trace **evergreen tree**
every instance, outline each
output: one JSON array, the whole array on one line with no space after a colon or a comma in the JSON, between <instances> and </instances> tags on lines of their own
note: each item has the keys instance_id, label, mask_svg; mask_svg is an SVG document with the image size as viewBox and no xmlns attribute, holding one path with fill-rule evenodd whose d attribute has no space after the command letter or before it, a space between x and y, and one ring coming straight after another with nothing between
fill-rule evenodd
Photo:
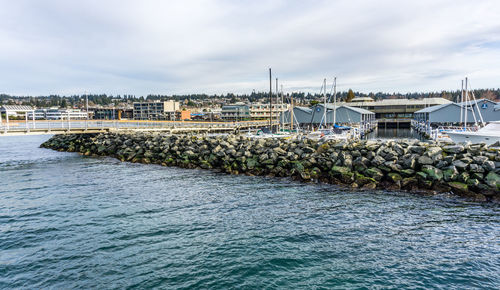
<instances>
[{"instance_id":1,"label":"evergreen tree","mask_svg":"<svg viewBox=\"0 0 500 290\"><path fill-rule=\"evenodd\" d=\"M349 89L349 90L346 97L346 102L351 102L353 98L354 100L355 96L355 95L353 91L351 90L353 89Z\"/></svg>"}]
</instances>

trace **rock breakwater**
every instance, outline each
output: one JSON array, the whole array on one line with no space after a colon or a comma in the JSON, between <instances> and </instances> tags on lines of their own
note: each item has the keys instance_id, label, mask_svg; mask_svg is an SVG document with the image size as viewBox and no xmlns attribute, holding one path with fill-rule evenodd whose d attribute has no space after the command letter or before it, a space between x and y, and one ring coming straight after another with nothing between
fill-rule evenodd
<instances>
[{"instance_id":1,"label":"rock breakwater","mask_svg":"<svg viewBox=\"0 0 500 290\"><path fill-rule=\"evenodd\" d=\"M232 174L239 174L290 177L304 181L316 181L349 186L355 188L373 189L378 188L400 190L438 192L448 192L481 200L489 200L500 201L500 152L498 148L489 148L484 145L442 145L430 142L408 141L331 141L264 139L253 139L236 135L221 136L167 135L161 133L143 132L111 132L98 134L56 135L40 146L60 151L77 152L86 155L112 156L122 161L150 163L187 168L213 169Z\"/></svg>"}]
</instances>

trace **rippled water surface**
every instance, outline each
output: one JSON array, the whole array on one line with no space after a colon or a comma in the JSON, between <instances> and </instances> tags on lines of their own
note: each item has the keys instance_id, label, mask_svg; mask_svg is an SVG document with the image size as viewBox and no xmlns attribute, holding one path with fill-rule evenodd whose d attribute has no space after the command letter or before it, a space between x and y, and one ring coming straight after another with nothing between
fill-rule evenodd
<instances>
[{"instance_id":1,"label":"rippled water surface","mask_svg":"<svg viewBox=\"0 0 500 290\"><path fill-rule=\"evenodd\" d=\"M109 158L95 158L37 148L48 136L0 137L0 288L93 288L253 288L423 288L464 289L473 288L500 289L500 210L498 205L473 203L444 196L427 197L395 192L351 192L328 185L301 184L284 179L223 175L214 172L125 163Z\"/></svg>"}]
</instances>

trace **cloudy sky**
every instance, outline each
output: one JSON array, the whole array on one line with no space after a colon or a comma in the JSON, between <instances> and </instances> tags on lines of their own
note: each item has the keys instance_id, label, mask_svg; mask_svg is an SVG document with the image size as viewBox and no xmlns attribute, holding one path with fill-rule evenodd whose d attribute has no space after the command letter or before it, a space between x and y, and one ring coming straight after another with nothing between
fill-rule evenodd
<instances>
[{"instance_id":1,"label":"cloudy sky","mask_svg":"<svg viewBox=\"0 0 500 290\"><path fill-rule=\"evenodd\" d=\"M244 93L268 90L268 68L271 67L286 91L319 91L323 78L338 77L339 90L353 89L364 92L392 92L458 90L462 78L469 75L473 88L500 87L500 1L440 0L401 1L397 0L263 1L174 1L48 0L0 0L0 93L27 95L95 93L124 94Z\"/></svg>"}]
</instances>

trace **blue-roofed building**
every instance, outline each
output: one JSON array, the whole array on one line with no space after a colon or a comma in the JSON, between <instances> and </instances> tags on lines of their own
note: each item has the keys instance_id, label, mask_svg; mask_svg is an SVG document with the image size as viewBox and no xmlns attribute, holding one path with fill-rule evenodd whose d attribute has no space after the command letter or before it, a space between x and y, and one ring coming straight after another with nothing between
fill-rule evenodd
<instances>
[{"instance_id":1,"label":"blue-roofed building","mask_svg":"<svg viewBox=\"0 0 500 290\"><path fill-rule=\"evenodd\" d=\"M479 122L479 112L485 122L497 121L500 120L500 110L496 110L495 107L499 103L486 99L477 99L479 100L460 103L459 104L466 106L473 111ZM473 123L474 121L474 115L468 113L467 120L468 118L468 122Z\"/></svg>"},{"instance_id":2,"label":"blue-roofed building","mask_svg":"<svg viewBox=\"0 0 500 290\"><path fill-rule=\"evenodd\" d=\"M312 125L317 126L323 124L333 125L334 121L334 106L329 104L327 106L326 117L326 121L322 121L324 113L324 104L319 104L312 108L300 107L294 107L294 124L305 125ZM361 108L357 108L343 105L344 106L337 106L335 112L336 124L356 124L374 122L375 120L375 113L369 111ZM290 112L286 111L283 118L285 123L290 123Z\"/></svg>"},{"instance_id":3,"label":"blue-roofed building","mask_svg":"<svg viewBox=\"0 0 500 290\"><path fill-rule=\"evenodd\" d=\"M433 106L422 109L414 113L414 120L427 123L436 124L436 123L443 124L455 124L461 122L461 114L463 119L465 119L465 114L464 107L467 106L467 123L473 123L481 121L480 120L479 112L480 113L484 121L488 122L500 120L500 110L494 108L499 105L491 100L481 99L480 100L464 103L451 103Z\"/></svg>"}]
</instances>

